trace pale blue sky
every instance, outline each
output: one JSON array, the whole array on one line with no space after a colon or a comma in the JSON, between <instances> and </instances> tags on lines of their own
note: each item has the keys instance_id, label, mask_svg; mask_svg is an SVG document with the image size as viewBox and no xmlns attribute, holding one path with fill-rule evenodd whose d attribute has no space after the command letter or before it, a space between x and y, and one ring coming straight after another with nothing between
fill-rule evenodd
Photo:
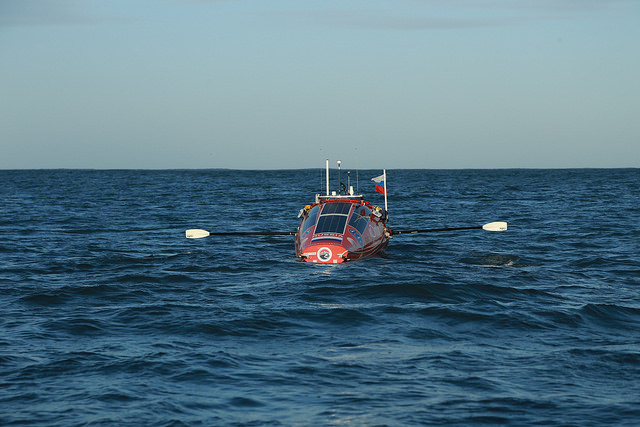
<instances>
[{"instance_id":1,"label":"pale blue sky","mask_svg":"<svg viewBox=\"0 0 640 427\"><path fill-rule=\"evenodd\" d=\"M640 0L295 0L0 0L0 168L220 168L261 169L322 167L325 158L342 159L346 168L421 168L640 167Z\"/></svg>"}]
</instances>

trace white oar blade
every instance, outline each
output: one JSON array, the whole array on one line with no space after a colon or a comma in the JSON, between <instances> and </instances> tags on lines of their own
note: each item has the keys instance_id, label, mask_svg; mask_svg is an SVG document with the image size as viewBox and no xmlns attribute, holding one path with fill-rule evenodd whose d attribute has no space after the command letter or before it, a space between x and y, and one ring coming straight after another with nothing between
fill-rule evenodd
<instances>
[{"instance_id":1,"label":"white oar blade","mask_svg":"<svg viewBox=\"0 0 640 427\"><path fill-rule=\"evenodd\" d=\"M490 231L503 231L507 230L507 222L490 222L492 223L485 224L482 228L483 230Z\"/></svg>"},{"instance_id":2,"label":"white oar blade","mask_svg":"<svg viewBox=\"0 0 640 427\"><path fill-rule=\"evenodd\" d=\"M188 229L190 230L186 230L185 235L186 233L186 238L194 239L203 238L208 236L211 234L207 231L202 229Z\"/></svg>"}]
</instances>

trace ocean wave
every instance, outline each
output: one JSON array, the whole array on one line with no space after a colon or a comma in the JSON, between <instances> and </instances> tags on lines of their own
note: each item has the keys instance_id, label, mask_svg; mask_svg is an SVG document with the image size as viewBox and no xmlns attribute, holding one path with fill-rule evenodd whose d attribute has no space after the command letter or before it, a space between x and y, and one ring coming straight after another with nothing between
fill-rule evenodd
<instances>
[{"instance_id":1,"label":"ocean wave","mask_svg":"<svg viewBox=\"0 0 640 427\"><path fill-rule=\"evenodd\" d=\"M638 238L637 171L584 170L390 171L396 183L412 182L407 194L389 194L391 226L400 229L481 224L485 220L509 220L511 229L503 233L470 232L393 237L383 257L332 266L296 262L293 238L184 239L184 229L209 226L219 230L240 231L269 228L295 231L298 211L319 186L318 171L2 171L6 208L0 226L5 238L0 247L0 328L0 407L0 424L59 425L397 425L466 424L629 425L637 424L640 367L637 244ZM486 193L488 182L505 191ZM279 188L287 197L275 193L264 188Z\"/></svg>"}]
</instances>

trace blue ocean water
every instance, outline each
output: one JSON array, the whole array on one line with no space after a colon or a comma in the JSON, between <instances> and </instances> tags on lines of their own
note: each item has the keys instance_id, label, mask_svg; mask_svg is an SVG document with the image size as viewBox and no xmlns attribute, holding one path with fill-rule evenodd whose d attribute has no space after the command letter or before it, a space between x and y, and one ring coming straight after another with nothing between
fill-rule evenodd
<instances>
[{"instance_id":1,"label":"blue ocean water","mask_svg":"<svg viewBox=\"0 0 640 427\"><path fill-rule=\"evenodd\" d=\"M395 236L383 257L339 265L313 265L296 261L292 236L185 239L186 228L202 228L212 231L293 231L298 225L297 212L323 188L323 170L271 171L191 170L148 171L126 170L44 170L0 171L0 236L0 425L331 425L638 425L640 414L640 169L530 170L388 170L390 228L395 229L456 227L502 220L510 222L507 232L468 231ZM359 171L359 187L373 203L384 203L369 180L381 171Z\"/></svg>"}]
</instances>

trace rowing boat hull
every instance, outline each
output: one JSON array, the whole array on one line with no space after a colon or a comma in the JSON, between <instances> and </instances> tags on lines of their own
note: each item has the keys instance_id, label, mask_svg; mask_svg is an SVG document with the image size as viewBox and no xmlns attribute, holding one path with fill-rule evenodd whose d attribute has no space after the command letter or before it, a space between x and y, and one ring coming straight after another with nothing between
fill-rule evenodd
<instances>
[{"instance_id":1,"label":"rowing boat hull","mask_svg":"<svg viewBox=\"0 0 640 427\"><path fill-rule=\"evenodd\" d=\"M363 200L351 200L342 198L336 199L322 200L304 209L301 222L296 233L296 254L302 261L320 263L339 263L378 255L386 248L391 234L387 230L381 209L373 206Z\"/></svg>"}]
</instances>

